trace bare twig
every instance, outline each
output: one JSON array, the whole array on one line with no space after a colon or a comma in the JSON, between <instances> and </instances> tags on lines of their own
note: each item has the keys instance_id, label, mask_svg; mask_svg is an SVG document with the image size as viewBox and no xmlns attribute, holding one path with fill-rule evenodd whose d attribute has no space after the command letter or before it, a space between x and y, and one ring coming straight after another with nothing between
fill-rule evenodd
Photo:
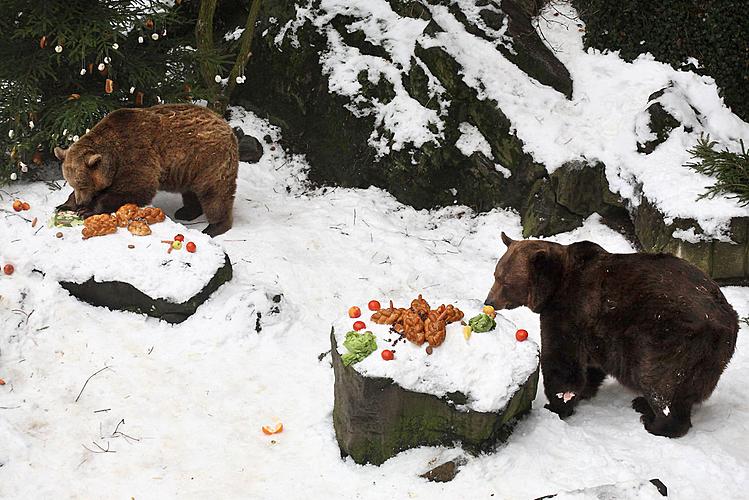
<instances>
[{"instance_id":1,"label":"bare twig","mask_svg":"<svg viewBox=\"0 0 749 500\"><path fill-rule=\"evenodd\" d=\"M106 366L101 369L97 371L90 376L88 378L85 382L74 402L78 402L81 396L89 381L95 376L103 371L104 371L110 368L109 366Z\"/></svg>"}]
</instances>

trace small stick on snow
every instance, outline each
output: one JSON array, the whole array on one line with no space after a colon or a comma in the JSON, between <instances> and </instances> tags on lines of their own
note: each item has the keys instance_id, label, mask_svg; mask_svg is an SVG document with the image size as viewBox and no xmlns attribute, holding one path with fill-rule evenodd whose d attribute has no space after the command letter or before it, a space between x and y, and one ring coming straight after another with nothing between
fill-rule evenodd
<instances>
[{"instance_id":1,"label":"small stick on snow","mask_svg":"<svg viewBox=\"0 0 749 500\"><path fill-rule=\"evenodd\" d=\"M101 369L97 371L90 376L88 378L85 382L74 402L78 402L81 396L89 381L95 376L103 371L104 371L110 368L109 366L106 366Z\"/></svg>"}]
</instances>

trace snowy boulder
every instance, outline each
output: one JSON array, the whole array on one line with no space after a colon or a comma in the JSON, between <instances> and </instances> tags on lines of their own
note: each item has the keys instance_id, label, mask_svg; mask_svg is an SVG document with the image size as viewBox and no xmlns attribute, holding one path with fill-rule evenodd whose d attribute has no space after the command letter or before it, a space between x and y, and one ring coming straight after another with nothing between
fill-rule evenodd
<instances>
[{"instance_id":1,"label":"snowy boulder","mask_svg":"<svg viewBox=\"0 0 749 500\"><path fill-rule=\"evenodd\" d=\"M683 126L685 132L689 133L696 128L702 128L700 113L690 102L684 91L683 91L671 81L670 85L650 95L648 99L648 107L636 117L635 128L635 133L638 139L637 147L638 153L651 154L658 146L666 141L673 130Z\"/></svg>"},{"instance_id":2,"label":"snowy boulder","mask_svg":"<svg viewBox=\"0 0 749 500\"><path fill-rule=\"evenodd\" d=\"M58 282L75 297L93 305L145 314L173 323L183 322L220 286L232 277L231 263L221 247L205 234L167 219L163 222L151 225L152 234L145 236L134 236L125 228L119 228L116 233L82 240L81 227L44 227L30 240L31 246L29 257L35 269ZM170 245L161 241L171 241L177 233L184 235L183 249L168 251ZM197 245L194 253L188 252L185 247L189 241Z\"/></svg>"},{"instance_id":3,"label":"snowy boulder","mask_svg":"<svg viewBox=\"0 0 749 500\"><path fill-rule=\"evenodd\" d=\"M377 325L363 317L368 330L374 333L377 343L377 350L358 363L344 366L341 356L346 353L343 342L354 321L347 317L335 323L331 334L332 354L335 377L333 422L341 454L351 456L356 463L381 464L401 451L420 446L447 445L460 442L465 450L474 453L493 450L497 444L508 438L518 418L528 412L535 397L538 379L538 346L532 341L518 342L515 338L515 325L499 314L496 329L485 333L473 333L469 340L464 339L460 323L448 324L445 342L428 354L426 345L418 346L405 340L397 341L399 334L391 333L388 325ZM478 301L457 304L469 317L478 313L481 305ZM381 355L383 348L395 351L394 360L385 361Z\"/></svg>"}]
</instances>

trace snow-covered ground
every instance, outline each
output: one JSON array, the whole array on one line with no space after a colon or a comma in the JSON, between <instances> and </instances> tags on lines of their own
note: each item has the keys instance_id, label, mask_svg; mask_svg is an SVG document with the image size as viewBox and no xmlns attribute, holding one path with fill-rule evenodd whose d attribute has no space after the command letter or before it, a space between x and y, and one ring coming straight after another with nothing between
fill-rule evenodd
<instances>
[{"instance_id":1,"label":"snow-covered ground","mask_svg":"<svg viewBox=\"0 0 749 500\"><path fill-rule=\"evenodd\" d=\"M519 238L521 230L518 214L497 210L477 216L462 207L420 212L402 205L382 190L329 189L305 191L303 158L286 156L278 143L257 165L241 164L234 228L216 240L226 249L234 265L234 277L183 324L171 325L138 315L93 307L76 301L52 281L32 272L35 256L25 251L33 232L7 228L16 217L0 211L0 265L13 258L16 274L0 277L0 375L7 383L0 387L0 498L47 498L371 498L531 498L559 491L632 480L663 479L672 498L742 498L749 480L749 356L746 325L740 333L736 353L712 397L693 413L694 427L685 438L671 440L646 434L629 404L634 394L609 380L595 399L581 404L576 414L564 422L542 407L546 400L540 390L531 414L519 424L508 443L494 453L471 458L452 483L429 483L417 475L463 452L459 449L429 447L404 452L379 467L357 465L340 457L332 426L333 378L329 355L318 361L318 355L329 350L330 325L353 304L363 304L375 297L427 295L458 300L483 299L492 283L494 264L504 250L499 237L500 230ZM25 198L39 214L47 214L69 194L41 183L6 187L0 205L5 210L15 196ZM611 251L630 252L630 244L592 217L580 229L553 238L563 243L590 238ZM505 313L539 344L538 317L524 308ZM741 316L749 315L749 289L731 286L723 290ZM279 133L250 115L238 124L258 138L268 133L277 141ZM268 295L283 293L279 315L263 314L258 334L256 311L269 309ZM162 194L154 201L171 215L179 205L178 197ZM283 421L283 433L264 436L261 426ZM104 367L109 367L90 379L75 403L88 377ZM86 256L93 261L108 256L91 253Z\"/></svg>"}]
</instances>

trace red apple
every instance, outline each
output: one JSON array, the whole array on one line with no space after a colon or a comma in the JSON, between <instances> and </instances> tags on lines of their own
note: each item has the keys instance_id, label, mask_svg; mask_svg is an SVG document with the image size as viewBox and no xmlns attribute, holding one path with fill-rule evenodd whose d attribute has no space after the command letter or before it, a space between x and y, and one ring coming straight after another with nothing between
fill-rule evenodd
<instances>
[{"instance_id":1,"label":"red apple","mask_svg":"<svg viewBox=\"0 0 749 500\"><path fill-rule=\"evenodd\" d=\"M357 318L361 316L361 312L360 308L356 306L351 306L353 307L349 308L348 313L350 318Z\"/></svg>"},{"instance_id":2,"label":"red apple","mask_svg":"<svg viewBox=\"0 0 749 500\"><path fill-rule=\"evenodd\" d=\"M185 247L187 251L187 252L194 253L196 252L196 246L194 242L188 242Z\"/></svg>"},{"instance_id":3,"label":"red apple","mask_svg":"<svg viewBox=\"0 0 749 500\"><path fill-rule=\"evenodd\" d=\"M381 309L381 305L379 301L375 300L371 300L368 304L368 309L371 311L378 311Z\"/></svg>"},{"instance_id":4,"label":"red apple","mask_svg":"<svg viewBox=\"0 0 749 500\"><path fill-rule=\"evenodd\" d=\"M387 361L392 360L394 359L394 355L393 351L386 349L381 352L382 359Z\"/></svg>"},{"instance_id":5,"label":"red apple","mask_svg":"<svg viewBox=\"0 0 749 500\"><path fill-rule=\"evenodd\" d=\"M528 337L528 333L527 331L523 329L518 329L520 330L517 330L515 335L517 340L523 342L521 341L525 341Z\"/></svg>"},{"instance_id":6,"label":"red apple","mask_svg":"<svg viewBox=\"0 0 749 500\"><path fill-rule=\"evenodd\" d=\"M356 321L355 323L354 321L353 328L356 331L364 330L363 329L367 327L363 321Z\"/></svg>"}]
</instances>

